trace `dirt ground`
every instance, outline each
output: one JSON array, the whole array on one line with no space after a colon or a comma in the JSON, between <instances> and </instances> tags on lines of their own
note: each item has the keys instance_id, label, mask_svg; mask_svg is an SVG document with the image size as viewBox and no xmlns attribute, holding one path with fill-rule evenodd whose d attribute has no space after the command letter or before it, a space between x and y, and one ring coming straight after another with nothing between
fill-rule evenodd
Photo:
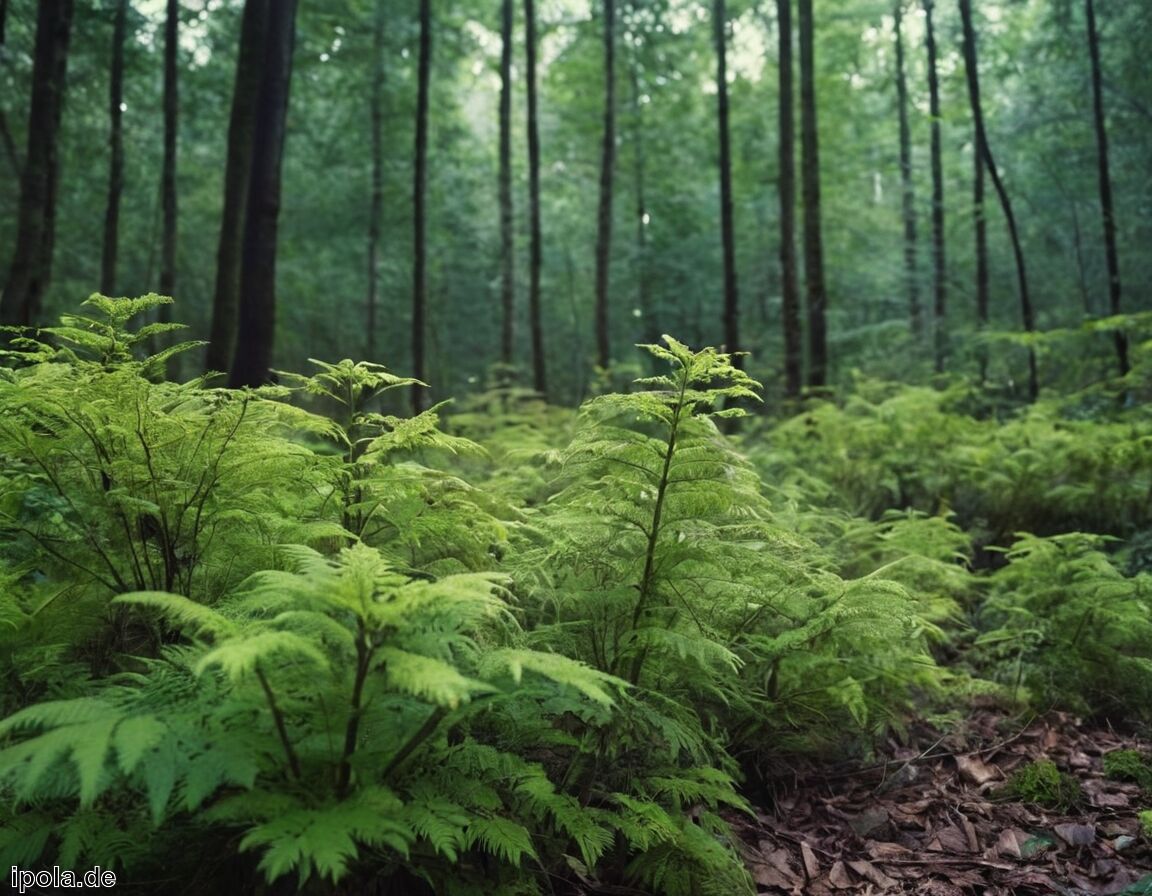
<instances>
[{"instance_id":1,"label":"dirt ground","mask_svg":"<svg viewBox=\"0 0 1152 896\"><path fill-rule=\"evenodd\" d=\"M1141 834L1137 812L1152 808L1152 796L1135 784L1108 779L1102 769L1102 755L1116 749L1147 749L1147 743L1057 712L1034 720L1023 729L995 711L980 710L947 736L924 724L914 727L905 745L892 741L875 763L851 767L794 769L790 778L777 780L773 807L759 812L756 819L732 818L742 838L759 893L822 896L852 894L918 894L922 896L1004 896L1008 894L1059 894L1063 896L1152 896L1152 845ZM1079 781L1083 793L1067 814L1007 797L1000 792L1012 771L1037 759L1047 759Z\"/></svg>"}]
</instances>

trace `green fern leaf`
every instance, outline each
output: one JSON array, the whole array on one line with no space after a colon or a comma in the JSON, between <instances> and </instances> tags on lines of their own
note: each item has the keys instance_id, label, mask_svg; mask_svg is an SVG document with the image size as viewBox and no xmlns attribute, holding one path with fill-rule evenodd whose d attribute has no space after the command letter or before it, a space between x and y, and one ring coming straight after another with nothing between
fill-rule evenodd
<instances>
[{"instance_id":1,"label":"green fern leaf","mask_svg":"<svg viewBox=\"0 0 1152 896\"><path fill-rule=\"evenodd\" d=\"M469 824L465 834L467 845L478 845L504 861L518 867L523 857L538 858L528 830L521 824L503 816L474 817Z\"/></svg>"}]
</instances>

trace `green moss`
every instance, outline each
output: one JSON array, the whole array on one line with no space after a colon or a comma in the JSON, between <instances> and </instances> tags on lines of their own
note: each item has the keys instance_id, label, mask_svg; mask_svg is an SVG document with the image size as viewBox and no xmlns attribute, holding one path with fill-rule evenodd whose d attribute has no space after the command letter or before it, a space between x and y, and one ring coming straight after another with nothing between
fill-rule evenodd
<instances>
[{"instance_id":1,"label":"green moss","mask_svg":"<svg viewBox=\"0 0 1152 896\"><path fill-rule=\"evenodd\" d=\"M1152 760L1142 752L1135 750L1115 750L1103 756L1103 768L1106 775L1112 779L1136 783L1146 790L1152 791Z\"/></svg>"},{"instance_id":2,"label":"green moss","mask_svg":"<svg viewBox=\"0 0 1152 896\"><path fill-rule=\"evenodd\" d=\"M1059 771L1055 764L1048 760L1038 760L1020 769L1013 773L1003 791L1004 795L1030 803L1064 812L1069 811L1082 800L1082 792L1078 781L1072 776Z\"/></svg>"},{"instance_id":3,"label":"green moss","mask_svg":"<svg viewBox=\"0 0 1152 896\"><path fill-rule=\"evenodd\" d=\"M1152 839L1152 810L1145 810L1138 813L1142 833L1147 838Z\"/></svg>"}]
</instances>

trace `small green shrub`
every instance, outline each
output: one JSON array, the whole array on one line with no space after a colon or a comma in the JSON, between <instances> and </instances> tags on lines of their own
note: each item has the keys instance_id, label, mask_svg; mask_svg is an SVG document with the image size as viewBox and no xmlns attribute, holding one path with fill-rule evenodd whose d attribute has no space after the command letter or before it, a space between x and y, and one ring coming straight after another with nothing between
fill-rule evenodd
<instances>
[{"instance_id":1,"label":"small green shrub","mask_svg":"<svg viewBox=\"0 0 1152 896\"><path fill-rule=\"evenodd\" d=\"M1144 789L1152 792L1152 760L1145 753L1135 750L1124 749L1112 751L1103 756L1103 768L1106 775L1113 779L1135 783Z\"/></svg>"},{"instance_id":2,"label":"small green shrub","mask_svg":"<svg viewBox=\"0 0 1152 896\"><path fill-rule=\"evenodd\" d=\"M1060 771L1051 760L1037 760L1022 767L1012 774L1002 791L1004 795L1040 806L1062 812L1070 811L1083 802L1083 793L1076 778Z\"/></svg>"},{"instance_id":3,"label":"small green shrub","mask_svg":"<svg viewBox=\"0 0 1152 896\"><path fill-rule=\"evenodd\" d=\"M976 658L1002 679L1026 684L1039 706L1062 705L1098 717L1149 718L1152 706L1152 620L1147 608L1152 595L1152 575L1124 576L1101 550L1104 538L1084 533L1070 533L1045 538L1023 534L1007 554L1008 564L990 577L988 597L978 620L982 631L976 642Z\"/></svg>"}]
</instances>

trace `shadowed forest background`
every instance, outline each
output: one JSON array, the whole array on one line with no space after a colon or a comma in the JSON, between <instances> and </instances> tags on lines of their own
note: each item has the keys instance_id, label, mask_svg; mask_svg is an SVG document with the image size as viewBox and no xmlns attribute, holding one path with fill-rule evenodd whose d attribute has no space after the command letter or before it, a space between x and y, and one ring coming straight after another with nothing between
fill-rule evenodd
<instances>
[{"instance_id":1,"label":"shadowed forest background","mask_svg":"<svg viewBox=\"0 0 1152 896\"><path fill-rule=\"evenodd\" d=\"M1145 896L1152 892L1152 136L1152 17L1129 0L597 0L137 0L0 0L0 865L15 890L57 892L37 875L102 867L135 893L774 896L893 893L941 896Z\"/></svg>"},{"instance_id":2,"label":"shadowed forest background","mask_svg":"<svg viewBox=\"0 0 1152 896\"><path fill-rule=\"evenodd\" d=\"M1090 33L1083 4L1066 1L979 3L971 12L986 138L1014 212L1031 308L1026 326L1010 232L991 180L979 172L959 4L935 4L933 49L938 113L932 113L925 3L856 2L816 8L811 20L811 86L819 141L818 194L801 181L816 164L802 139L805 79L796 43L802 16L790 15L784 69L776 3L542 2L532 11L540 242L533 244L525 6L494 2L433 4L426 25L427 105L420 119L421 9L382 2L302 4L295 16L276 242L273 366L298 370L306 357L363 357L424 378L439 396L461 395L488 381L493 362L511 364L554 400L570 404L588 393L594 363L636 366L632 344L669 332L693 345L716 344L752 352L747 365L779 396L790 362L804 383L842 382L852 369L915 380L937 369L978 376L983 349L989 381L1027 389L1027 361L1019 347L974 338L982 323L995 332L1068 328L1111 313L1149 310L1151 83L1141 51L1150 26L1139 4L1102 2ZM98 286L113 295L173 294L177 318L208 339L218 300L216 343L232 340L225 252L221 216L247 204L243 137L276 102L249 101L237 57L246 39L249 68L269 70L241 28L241 3L39 3L40 14L71 18L70 41L62 52L54 223L32 320L4 298L7 321L49 322ZM2 8L3 164L0 193L0 248L9 267L16 246L21 175L28 140L37 4L8 0ZM1065 344L1038 372L1043 384L1089 381L1107 371L1109 336ZM1100 133L1105 135L1120 306L1113 308L1101 200ZM976 263L976 180L981 182L986 262ZM821 316L825 322L828 375L811 348ZM796 344L804 358L789 362L783 333L791 306ZM822 236L822 265L806 249L809 218ZM424 172L415 171L420 120L427 129ZM726 51L724 104L718 103L718 47ZM1098 45L1099 95L1094 95L1090 35ZM423 273L415 278L417 230L424 235ZM781 256L791 238L797 267L787 272ZM796 146L790 163L781 153L787 127ZM424 359L413 359L420 313ZM272 18L291 18L290 5L272 4ZM291 40L290 20L268 42ZM223 370L233 358L224 350L210 366ZM252 314L271 319L267 295ZM613 91L605 107L609 48Z\"/></svg>"}]
</instances>

